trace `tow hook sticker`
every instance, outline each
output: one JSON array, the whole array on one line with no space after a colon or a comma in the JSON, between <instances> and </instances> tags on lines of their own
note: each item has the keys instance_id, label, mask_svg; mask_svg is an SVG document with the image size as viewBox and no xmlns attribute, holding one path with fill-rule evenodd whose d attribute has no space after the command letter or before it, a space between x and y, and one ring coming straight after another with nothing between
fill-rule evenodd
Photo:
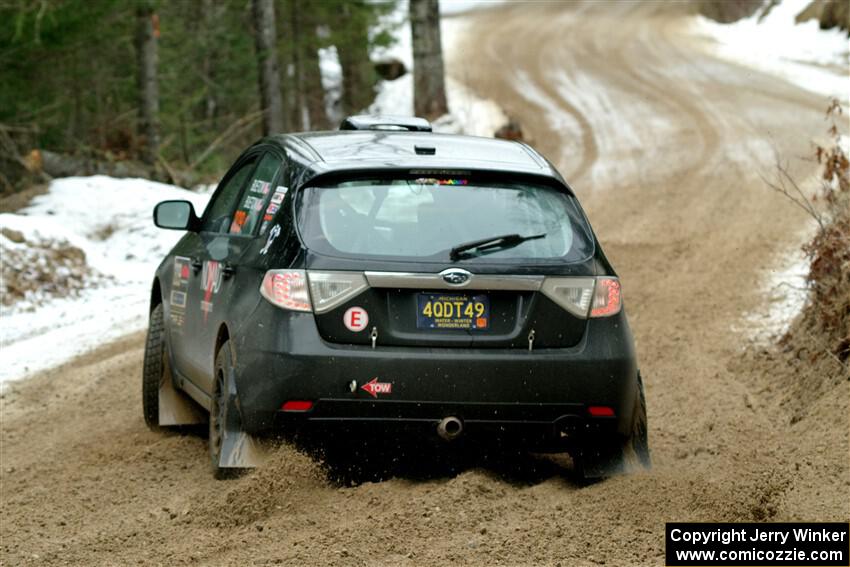
<instances>
[{"instance_id":1,"label":"tow hook sticker","mask_svg":"<svg viewBox=\"0 0 850 567\"><path fill-rule=\"evenodd\" d=\"M268 253L270 247L276 238L280 234L281 230L280 225L275 225L269 232L265 246L260 250L260 254L264 255Z\"/></svg>"},{"instance_id":2,"label":"tow hook sticker","mask_svg":"<svg viewBox=\"0 0 850 567\"><path fill-rule=\"evenodd\" d=\"M377 382L378 378L376 377L362 386L360 388L370 394L373 398L377 398L379 394L392 394L392 383L388 382Z\"/></svg>"},{"instance_id":3,"label":"tow hook sticker","mask_svg":"<svg viewBox=\"0 0 850 567\"><path fill-rule=\"evenodd\" d=\"M343 320L345 326L352 332L359 332L363 330L368 326L369 318L367 311L361 307L355 306L350 308L344 313Z\"/></svg>"}]
</instances>

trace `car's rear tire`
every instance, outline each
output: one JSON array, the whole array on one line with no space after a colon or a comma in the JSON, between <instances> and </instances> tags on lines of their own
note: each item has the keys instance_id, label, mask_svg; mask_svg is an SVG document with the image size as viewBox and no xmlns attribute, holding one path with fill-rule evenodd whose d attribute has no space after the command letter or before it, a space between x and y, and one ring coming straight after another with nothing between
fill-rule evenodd
<instances>
[{"instance_id":1,"label":"car's rear tire","mask_svg":"<svg viewBox=\"0 0 850 567\"><path fill-rule=\"evenodd\" d=\"M163 317L163 307L161 303L151 311L145 346L142 386L142 400L144 420L149 429L155 430L159 428L159 392L163 380L171 378L166 375L167 366L166 359L167 349Z\"/></svg>"},{"instance_id":2,"label":"car's rear tire","mask_svg":"<svg viewBox=\"0 0 850 567\"><path fill-rule=\"evenodd\" d=\"M645 469L651 468L651 458L648 440L648 429L646 403L644 387L640 373L638 375L638 398L635 410L631 437L628 442L628 449L636 459L638 464Z\"/></svg>"},{"instance_id":3,"label":"car's rear tire","mask_svg":"<svg viewBox=\"0 0 850 567\"><path fill-rule=\"evenodd\" d=\"M646 405L644 389L642 378L639 372L638 377L638 392L636 396L630 435L624 440L612 441L607 444L591 441L574 455L577 471L581 477L587 480L602 478L636 470L640 468L647 469L651 468L651 459L649 450Z\"/></svg>"},{"instance_id":4,"label":"car's rear tire","mask_svg":"<svg viewBox=\"0 0 850 567\"><path fill-rule=\"evenodd\" d=\"M228 415L230 407L228 401L228 378L233 368L231 351L229 341L225 341L221 346L215 360L214 373L214 388L211 401L209 421L209 452L212 471L215 478L220 480L234 477L238 473L239 469L221 467L221 455Z\"/></svg>"}]
</instances>

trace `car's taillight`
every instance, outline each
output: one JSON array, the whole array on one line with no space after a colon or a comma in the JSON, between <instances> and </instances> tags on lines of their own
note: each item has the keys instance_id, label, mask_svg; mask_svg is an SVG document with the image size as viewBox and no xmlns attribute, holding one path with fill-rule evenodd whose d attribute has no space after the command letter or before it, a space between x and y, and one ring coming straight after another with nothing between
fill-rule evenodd
<instances>
[{"instance_id":1,"label":"car's taillight","mask_svg":"<svg viewBox=\"0 0 850 567\"><path fill-rule=\"evenodd\" d=\"M310 271L308 275L310 292L315 313L323 313L343 304L369 287L366 278L362 273L348 272L324 272Z\"/></svg>"},{"instance_id":2,"label":"car's taillight","mask_svg":"<svg viewBox=\"0 0 850 567\"><path fill-rule=\"evenodd\" d=\"M266 273L260 288L261 295L273 304L282 308L295 311L313 311L308 290L308 284L305 270L271 270Z\"/></svg>"},{"instance_id":3,"label":"car's taillight","mask_svg":"<svg viewBox=\"0 0 850 567\"><path fill-rule=\"evenodd\" d=\"M542 284L541 292L567 311L581 318L594 317L602 317L614 315L620 311L622 302L618 278L608 277L591 278L571 277L547 277Z\"/></svg>"},{"instance_id":4,"label":"car's taillight","mask_svg":"<svg viewBox=\"0 0 850 567\"><path fill-rule=\"evenodd\" d=\"M605 277L597 278L596 287L593 296L593 300L590 317L603 317L617 314L621 309L622 304L621 291L621 287L617 278Z\"/></svg>"},{"instance_id":5,"label":"car's taillight","mask_svg":"<svg viewBox=\"0 0 850 567\"><path fill-rule=\"evenodd\" d=\"M595 282L595 278L559 278L547 277L543 282L541 290L546 296L563 308L581 318L586 318L589 311Z\"/></svg>"}]
</instances>

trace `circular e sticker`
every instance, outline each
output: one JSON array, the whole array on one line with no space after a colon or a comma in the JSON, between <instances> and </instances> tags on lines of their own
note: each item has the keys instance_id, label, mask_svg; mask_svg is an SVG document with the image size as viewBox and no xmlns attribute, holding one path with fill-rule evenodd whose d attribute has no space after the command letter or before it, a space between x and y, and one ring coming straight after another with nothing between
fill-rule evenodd
<instances>
[{"instance_id":1,"label":"circular e sticker","mask_svg":"<svg viewBox=\"0 0 850 567\"><path fill-rule=\"evenodd\" d=\"M355 332L359 332L363 330L368 326L369 318L367 311L361 307L356 306L348 309L343 316L345 326L351 331Z\"/></svg>"}]
</instances>

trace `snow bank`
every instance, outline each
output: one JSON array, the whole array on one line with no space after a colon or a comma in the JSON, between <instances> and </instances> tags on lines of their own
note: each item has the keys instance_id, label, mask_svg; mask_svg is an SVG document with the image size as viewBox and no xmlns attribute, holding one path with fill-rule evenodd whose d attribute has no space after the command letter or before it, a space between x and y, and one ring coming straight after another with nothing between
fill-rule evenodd
<instances>
[{"instance_id":1,"label":"snow bank","mask_svg":"<svg viewBox=\"0 0 850 567\"><path fill-rule=\"evenodd\" d=\"M47 193L35 198L29 206L15 214L0 214L0 227L23 235L24 243L14 242L0 235L0 244L4 250L29 246L71 246L84 252L89 274L86 287L67 297L58 297L39 289L9 306L0 307L0 384L54 366L90 349L130 332L145 328L151 280L157 265L181 236L181 232L157 229L152 222L152 209L157 202L169 199L183 199L191 201L199 212L205 206L212 188L198 192L140 179L116 179L103 176L58 179L51 184ZM26 270L28 266L7 264L28 256L3 253L4 269Z\"/></svg>"},{"instance_id":2,"label":"snow bank","mask_svg":"<svg viewBox=\"0 0 850 567\"><path fill-rule=\"evenodd\" d=\"M757 344L764 345L772 344L788 331L792 323L802 311L808 298L808 287L806 279L809 272L809 262L801 248L796 246L781 256L781 262L765 272L759 279L762 293L767 302L755 309L744 314L743 326L733 325L733 331L742 332Z\"/></svg>"},{"instance_id":3,"label":"snow bank","mask_svg":"<svg viewBox=\"0 0 850 567\"><path fill-rule=\"evenodd\" d=\"M835 96L846 102L850 96L850 72L848 68L848 35L840 30L821 30L817 21L811 20L797 24L794 19L808 4L810 0L783 0L765 14L765 7L750 17L731 24L721 24L701 16L695 16L692 22L692 31L700 35L704 35L714 40L714 48L717 55L783 78L807 90L824 95Z\"/></svg>"},{"instance_id":4,"label":"snow bank","mask_svg":"<svg viewBox=\"0 0 850 567\"><path fill-rule=\"evenodd\" d=\"M335 46L319 49L319 57L321 78L322 84L325 94L325 110L332 124L341 122L343 118L342 114L340 101L342 96L342 69L337 50Z\"/></svg>"},{"instance_id":5,"label":"snow bank","mask_svg":"<svg viewBox=\"0 0 850 567\"><path fill-rule=\"evenodd\" d=\"M446 16L452 16L462 14L474 10L491 7L503 3L508 0L441 0L439 7L441 15Z\"/></svg>"}]
</instances>

